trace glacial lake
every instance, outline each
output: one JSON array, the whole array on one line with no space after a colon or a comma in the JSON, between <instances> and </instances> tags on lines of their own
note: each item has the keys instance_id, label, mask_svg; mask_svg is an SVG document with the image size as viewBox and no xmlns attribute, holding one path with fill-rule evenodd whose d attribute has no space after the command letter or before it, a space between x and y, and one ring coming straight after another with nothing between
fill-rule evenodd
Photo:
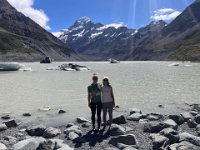
<instances>
[{"instance_id":1,"label":"glacial lake","mask_svg":"<svg viewBox=\"0 0 200 150\"><path fill-rule=\"evenodd\" d=\"M33 71L0 72L0 116L9 113L13 119L14 118L20 119L26 122L32 121L43 122L50 124L57 124L57 125L69 122L80 116L90 118L90 110L87 105L87 87L91 82L91 77L93 73L98 73L100 78L98 82L102 82L103 76L108 76L113 87L116 101L116 103L120 108L113 112L116 115L129 113L128 112L130 108L140 108L145 113L153 112L167 114L179 113L183 111L181 108L185 107L185 103L199 103L200 95L200 63L184 63L177 67L173 66L169 67L168 65L174 62L122 62L118 64L110 64L107 62L78 62L76 64L85 65L91 68L91 71L72 71L46 70L49 67L56 67L62 64L62 62L55 62L51 64L27 63L23 63L27 67L31 67ZM44 107L50 107L51 111L39 111L38 109ZM31 113L32 117L22 117L22 114L27 112ZM67 110L66 114L59 115L58 112L60 109ZM159 108L160 103L165 108ZM188 64L193 66L183 66ZM1 123L4 120L0 120Z\"/></svg>"}]
</instances>

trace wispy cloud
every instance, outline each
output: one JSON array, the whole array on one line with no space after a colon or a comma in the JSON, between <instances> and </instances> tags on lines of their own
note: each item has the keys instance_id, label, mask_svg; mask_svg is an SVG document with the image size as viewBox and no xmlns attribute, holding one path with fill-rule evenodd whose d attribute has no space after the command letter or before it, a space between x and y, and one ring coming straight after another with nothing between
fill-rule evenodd
<instances>
[{"instance_id":1,"label":"wispy cloud","mask_svg":"<svg viewBox=\"0 0 200 150\"><path fill-rule=\"evenodd\" d=\"M154 15L152 16L151 17L152 20L157 21L162 20L166 21L170 21L174 19L179 15L182 13L174 9L170 8L162 8L164 9L159 9L154 11Z\"/></svg>"},{"instance_id":2,"label":"wispy cloud","mask_svg":"<svg viewBox=\"0 0 200 150\"><path fill-rule=\"evenodd\" d=\"M50 30L51 29L49 25L48 26L49 19L47 15L45 14L43 10L40 10L33 8L34 0L8 0L9 3L19 11L21 12L28 17L29 17L34 21L39 24L39 25L47 30Z\"/></svg>"}]
</instances>

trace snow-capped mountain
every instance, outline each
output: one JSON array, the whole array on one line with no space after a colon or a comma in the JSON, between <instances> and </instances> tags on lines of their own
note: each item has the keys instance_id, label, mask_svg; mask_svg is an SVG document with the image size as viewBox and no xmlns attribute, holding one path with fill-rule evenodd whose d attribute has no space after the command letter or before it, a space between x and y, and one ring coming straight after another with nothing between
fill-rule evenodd
<instances>
[{"instance_id":1,"label":"snow-capped mountain","mask_svg":"<svg viewBox=\"0 0 200 150\"><path fill-rule=\"evenodd\" d=\"M153 22L149 24L149 25L138 30L133 29L129 29L127 26L122 23L116 23L105 25L98 23L94 23L90 18L86 17L82 17L76 21L72 26L68 28L55 33L53 34L74 49L79 53L86 56L96 59L101 60L105 60L111 57L122 60L123 59L134 50L135 47L139 45L146 40L154 36L163 29L166 25L165 21Z\"/></svg>"}]
</instances>

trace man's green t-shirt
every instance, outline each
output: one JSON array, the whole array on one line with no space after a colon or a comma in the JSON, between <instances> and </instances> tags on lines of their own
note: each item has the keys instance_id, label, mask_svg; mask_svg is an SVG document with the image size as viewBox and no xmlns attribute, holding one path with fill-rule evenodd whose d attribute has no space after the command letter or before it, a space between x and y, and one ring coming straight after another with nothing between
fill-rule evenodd
<instances>
[{"instance_id":1,"label":"man's green t-shirt","mask_svg":"<svg viewBox=\"0 0 200 150\"><path fill-rule=\"evenodd\" d=\"M88 93L92 94L91 95L91 101L92 103L96 103L101 102L102 94L101 95L102 85L98 83L96 84L92 83L89 87L88 85Z\"/></svg>"}]
</instances>

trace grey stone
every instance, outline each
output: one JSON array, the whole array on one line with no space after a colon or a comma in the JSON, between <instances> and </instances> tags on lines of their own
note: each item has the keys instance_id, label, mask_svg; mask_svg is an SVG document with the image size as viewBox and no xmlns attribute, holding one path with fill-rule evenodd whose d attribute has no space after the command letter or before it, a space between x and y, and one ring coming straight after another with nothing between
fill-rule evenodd
<instances>
[{"instance_id":1,"label":"grey stone","mask_svg":"<svg viewBox=\"0 0 200 150\"><path fill-rule=\"evenodd\" d=\"M9 144L13 145L17 143L17 138L10 136L4 136L4 140L8 142Z\"/></svg>"},{"instance_id":2,"label":"grey stone","mask_svg":"<svg viewBox=\"0 0 200 150\"><path fill-rule=\"evenodd\" d=\"M145 118L147 116L139 113L134 113L126 118L131 121L138 121L142 118Z\"/></svg>"},{"instance_id":3,"label":"grey stone","mask_svg":"<svg viewBox=\"0 0 200 150\"><path fill-rule=\"evenodd\" d=\"M121 143L127 145L133 145L137 146L138 144L138 142L135 136L136 135L130 134L126 135L121 135L116 137L112 137L109 142L109 144L111 144L115 146L117 146L118 143Z\"/></svg>"},{"instance_id":4,"label":"grey stone","mask_svg":"<svg viewBox=\"0 0 200 150\"><path fill-rule=\"evenodd\" d=\"M9 120L11 118L10 115L5 115L0 118L4 120Z\"/></svg>"},{"instance_id":5,"label":"grey stone","mask_svg":"<svg viewBox=\"0 0 200 150\"><path fill-rule=\"evenodd\" d=\"M165 128L172 127L170 128L177 129L178 125L177 124L174 120L170 119L168 119L163 122Z\"/></svg>"},{"instance_id":6,"label":"grey stone","mask_svg":"<svg viewBox=\"0 0 200 150\"><path fill-rule=\"evenodd\" d=\"M59 112L57 113L62 114L67 112L64 110L59 110Z\"/></svg>"},{"instance_id":7,"label":"grey stone","mask_svg":"<svg viewBox=\"0 0 200 150\"><path fill-rule=\"evenodd\" d=\"M189 128L196 128L197 124L195 121L196 120L191 119L190 118L187 122Z\"/></svg>"},{"instance_id":8,"label":"grey stone","mask_svg":"<svg viewBox=\"0 0 200 150\"><path fill-rule=\"evenodd\" d=\"M161 131L160 132L161 135L171 134L176 135L179 133L175 130L171 128L166 128Z\"/></svg>"},{"instance_id":9,"label":"grey stone","mask_svg":"<svg viewBox=\"0 0 200 150\"><path fill-rule=\"evenodd\" d=\"M127 145L122 143L118 143L117 146L120 150L125 150L123 149L132 150L136 150L136 147L139 147L135 145Z\"/></svg>"},{"instance_id":10,"label":"grey stone","mask_svg":"<svg viewBox=\"0 0 200 150\"><path fill-rule=\"evenodd\" d=\"M194 116L195 116L199 113L196 111L190 111L190 113Z\"/></svg>"},{"instance_id":11,"label":"grey stone","mask_svg":"<svg viewBox=\"0 0 200 150\"><path fill-rule=\"evenodd\" d=\"M70 132L67 136L68 139L73 141L74 140L80 137L78 134L72 131L73 132Z\"/></svg>"},{"instance_id":12,"label":"grey stone","mask_svg":"<svg viewBox=\"0 0 200 150\"><path fill-rule=\"evenodd\" d=\"M200 124L200 114L199 114L195 116L196 123Z\"/></svg>"},{"instance_id":13,"label":"grey stone","mask_svg":"<svg viewBox=\"0 0 200 150\"><path fill-rule=\"evenodd\" d=\"M4 122L5 124L8 128L13 127L17 127L18 125L15 120L11 120Z\"/></svg>"},{"instance_id":14,"label":"grey stone","mask_svg":"<svg viewBox=\"0 0 200 150\"><path fill-rule=\"evenodd\" d=\"M181 133L179 134L180 138L180 141L186 141L191 143L197 146L200 146L200 137L195 136L191 134L184 132L185 133Z\"/></svg>"},{"instance_id":15,"label":"grey stone","mask_svg":"<svg viewBox=\"0 0 200 150\"><path fill-rule=\"evenodd\" d=\"M30 113L23 113L23 116L28 117L32 116L31 115Z\"/></svg>"},{"instance_id":16,"label":"grey stone","mask_svg":"<svg viewBox=\"0 0 200 150\"><path fill-rule=\"evenodd\" d=\"M153 133L157 133L161 131L163 128L164 130L164 125L160 123L155 123L153 122L149 123L150 122L146 123L145 122L143 130L144 132Z\"/></svg>"},{"instance_id":17,"label":"grey stone","mask_svg":"<svg viewBox=\"0 0 200 150\"><path fill-rule=\"evenodd\" d=\"M0 132L6 130L7 130L7 126L4 124L0 124Z\"/></svg>"},{"instance_id":18,"label":"grey stone","mask_svg":"<svg viewBox=\"0 0 200 150\"><path fill-rule=\"evenodd\" d=\"M75 125L74 123L68 123L66 126L66 128L68 128Z\"/></svg>"},{"instance_id":19,"label":"grey stone","mask_svg":"<svg viewBox=\"0 0 200 150\"><path fill-rule=\"evenodd\" d=\"M147 119L151 121L155 121L158 120L163 119L163 115L154 113L149 114L147 115Z\"/></svg>"},{"instance_id":20,"label":"grey stone","mask_svg":"<svg viewBox=\"0 0 200 150\"><path fill-rule=\"evenodd\" d=\"M55 143L53 143L53 142L49 140L50 141L45 141L39 144L38 148L36 149L39 150L54 150L55 148Z\"/></svg>"},{"instance_id":21,"label":"grey stone","mask_svg":"<svg viewBox=\"0 0 200 150\"><path fill-rule=\"evenodd\" d=\"M64 133L67 135L71 132L73 132L79 135L82 135L82 132L78 126L75 125L70 127L66 129L65 129Z\"/></svg>"},{"instance_id":22,"label":"grey stone","mask_svg":"<svg viewBox=\"0 0 200 150\"><path fill-rule=\"evenodd\" d=\"M161 147L164 148L168 145L169 145L170 142L169 139L164 136L157 134L151 134L150 137L152 139L153 143L153 149L157 150L161 148Z\"/></svg>"},{"instance_id":23,"label":"grey stone","mask_svg":"<svg viewBox=\"0 0 200 150\"><path fill-rule=\"evenodd\" d=\"M50 139L50 141L52 141L55 145L54 149L57 150L74 150L74 149L69 147L67 144L64 144L64 141L59 139Z\"/></svg>"},{"instance_id":24,"label":"grey stone","mask_svg":"<svg viewBox=\"0 0 200 150\"><path fill-rule=\"evenodd\" d=\"M125 148L122 150L138 150L136 148L132 147L131 148L130 146Z\"/></svg>"},{"instance_id":25,"label":"grey stone","mask_svg":"<svg viewBox=\"0 0 200 150\"><path fill-rule=\"evenodd\" d=\"M90 127L91 124L87 122L85 124L84 122L81 126L84 128L86 128Z\"/></svg>"},{"instance_id":26,"label":"grey stone","mask_svg":"<svg viewBox=\"0 0 200 150\"><path fill-rule=\"evenodd\" d=\"M31 138L20 141L17 143L13 145L13 149L16 150L36 150L38 148L39 144L45 141L45 139L41 137L37 137L39 138Z\"/></svg>"},{"instance_id":27,"label":"grey stone","mask_svg":"<svg viewBox=\"0 0 200 150\"><path fill-rule=\"evenodd\" d=\"M52 138L57 136L57 135L61 134L61 130L56 128L50 127L48 128L46 128L43 134L43 137L48 138Z\"/></svg>"},{"instance_id":28,"label":"grey stone","mask_svg":"<svg viewBox=\"0 0 200 150\"><path fill-rule=\"evenodd\" d=\"M125 134L125 130L124 127L121 126L116 124L112 124L109 131L108 131L111 136L115 136L124 135Z\"/></svg>"},{"instance_id":29,"label":"grey stone","mask_svg":"<svg viewBox=\"0 0 200 150\"><path fill-rule=\"evenodd\" d=\"M80 123L91 122L83 117L78 117L77 119L77 123Z\"/></svg>"},{"instance_id":30,"label":"grey stone","mask_svg":"<svg viewBox=\"0 0 200 150\"><path fill-rule=\"evenodd\" d=\"M163 129L160 133L160 134L165 136L166 137L170 140L170 144L176 143L179 142L180 137L179 136L177 131L171 128L167 128Z\"/></svg>"},{"instance_id":31,"label":"grey stone","mask_svg":"<svg viewBox=\"0 0 200 150\"><path fill-rule=\"evenodd\" d=\"M130 127L125 127L125 131L128 132L129 132L134 130Z\"/></svg>"},{"instance_id":32,"label":"grey stone","mask_svg":"<svg viewBox=\"0 0 200 150\"><path fill-rule=\"evenodd\" d=\"M46 128L46 126L42 125L36 125L38 126L28 127L30 128L26 129L27 133L31 136L42 136Z\"/></svg>"},{"instance_id":33,"label":"grey stone","mask_svg":"<svg viewBox=\"0 0 200 150\"><path fill-rule=\"evenodd\" d=\"M183 116L179 115L169 115L169 119L171 119L175 121L178 125L180 125L184 123L184 120Z\"/></svg>"},{"instance_id":34,"label":"grey stone","mask_svg":"<svg viewBox=\"0 0 200 150\"><path fill-rule=\"evenodd\" d=\"M140 109L136 108L132 108L130 111L130 115L135 114L133 113L138 113L142 114L142 111Z\"/></svg>"},{"instance_id":35,"label":"grey stone","mask_svg":"<svg viewBox=\"0 0 200 150\"><path fill-rule=\"evenodd\" d=\"M183 117L184 121L188 121L188 120L193 118L193 117L190 112L183 112L185 113L181 113L182 117Z\"/></svg>"},{"instance_id":36,"label":"grey stone","mask_svg":"<svg viewBox=\"0 0 200 150\"><path fill-rule=\"evenodd\" d=\"M199 136L200 136L200 125L199 123L196 127L196 130Z\"/></svg>"},{"instance_id":37,"label":"grey stone","mask_svg":"<svg viewBox=\"0 0 200 150\"><path fill-rule=\"evenodd\" d=\"M7 147L2 143L0 143L0 150L7 150Z\"/></svg>"},{"instance_id":38,"label":"grey stone","mask_svg":"<svg viewBox=\"0 0 200 150\"><path fill-rule=\"evenodd\" d=\"M190 143L186 141L184 141L182 142L173 144L169 146L169 150L199 150L200 148L197 146Z\"/></svg>"},{"instance_id":39,"label":"grey stone","mask_svg":"<svg viewBox=\"0 0 200 150\"><path fill-rule=\"evenodd\" d=\"M113 123L120 125L121 124L125 124L126 123L126 119L124 115L120 115L122 116L115 117L113 120Z\"/></svg>"}]
</instances>

